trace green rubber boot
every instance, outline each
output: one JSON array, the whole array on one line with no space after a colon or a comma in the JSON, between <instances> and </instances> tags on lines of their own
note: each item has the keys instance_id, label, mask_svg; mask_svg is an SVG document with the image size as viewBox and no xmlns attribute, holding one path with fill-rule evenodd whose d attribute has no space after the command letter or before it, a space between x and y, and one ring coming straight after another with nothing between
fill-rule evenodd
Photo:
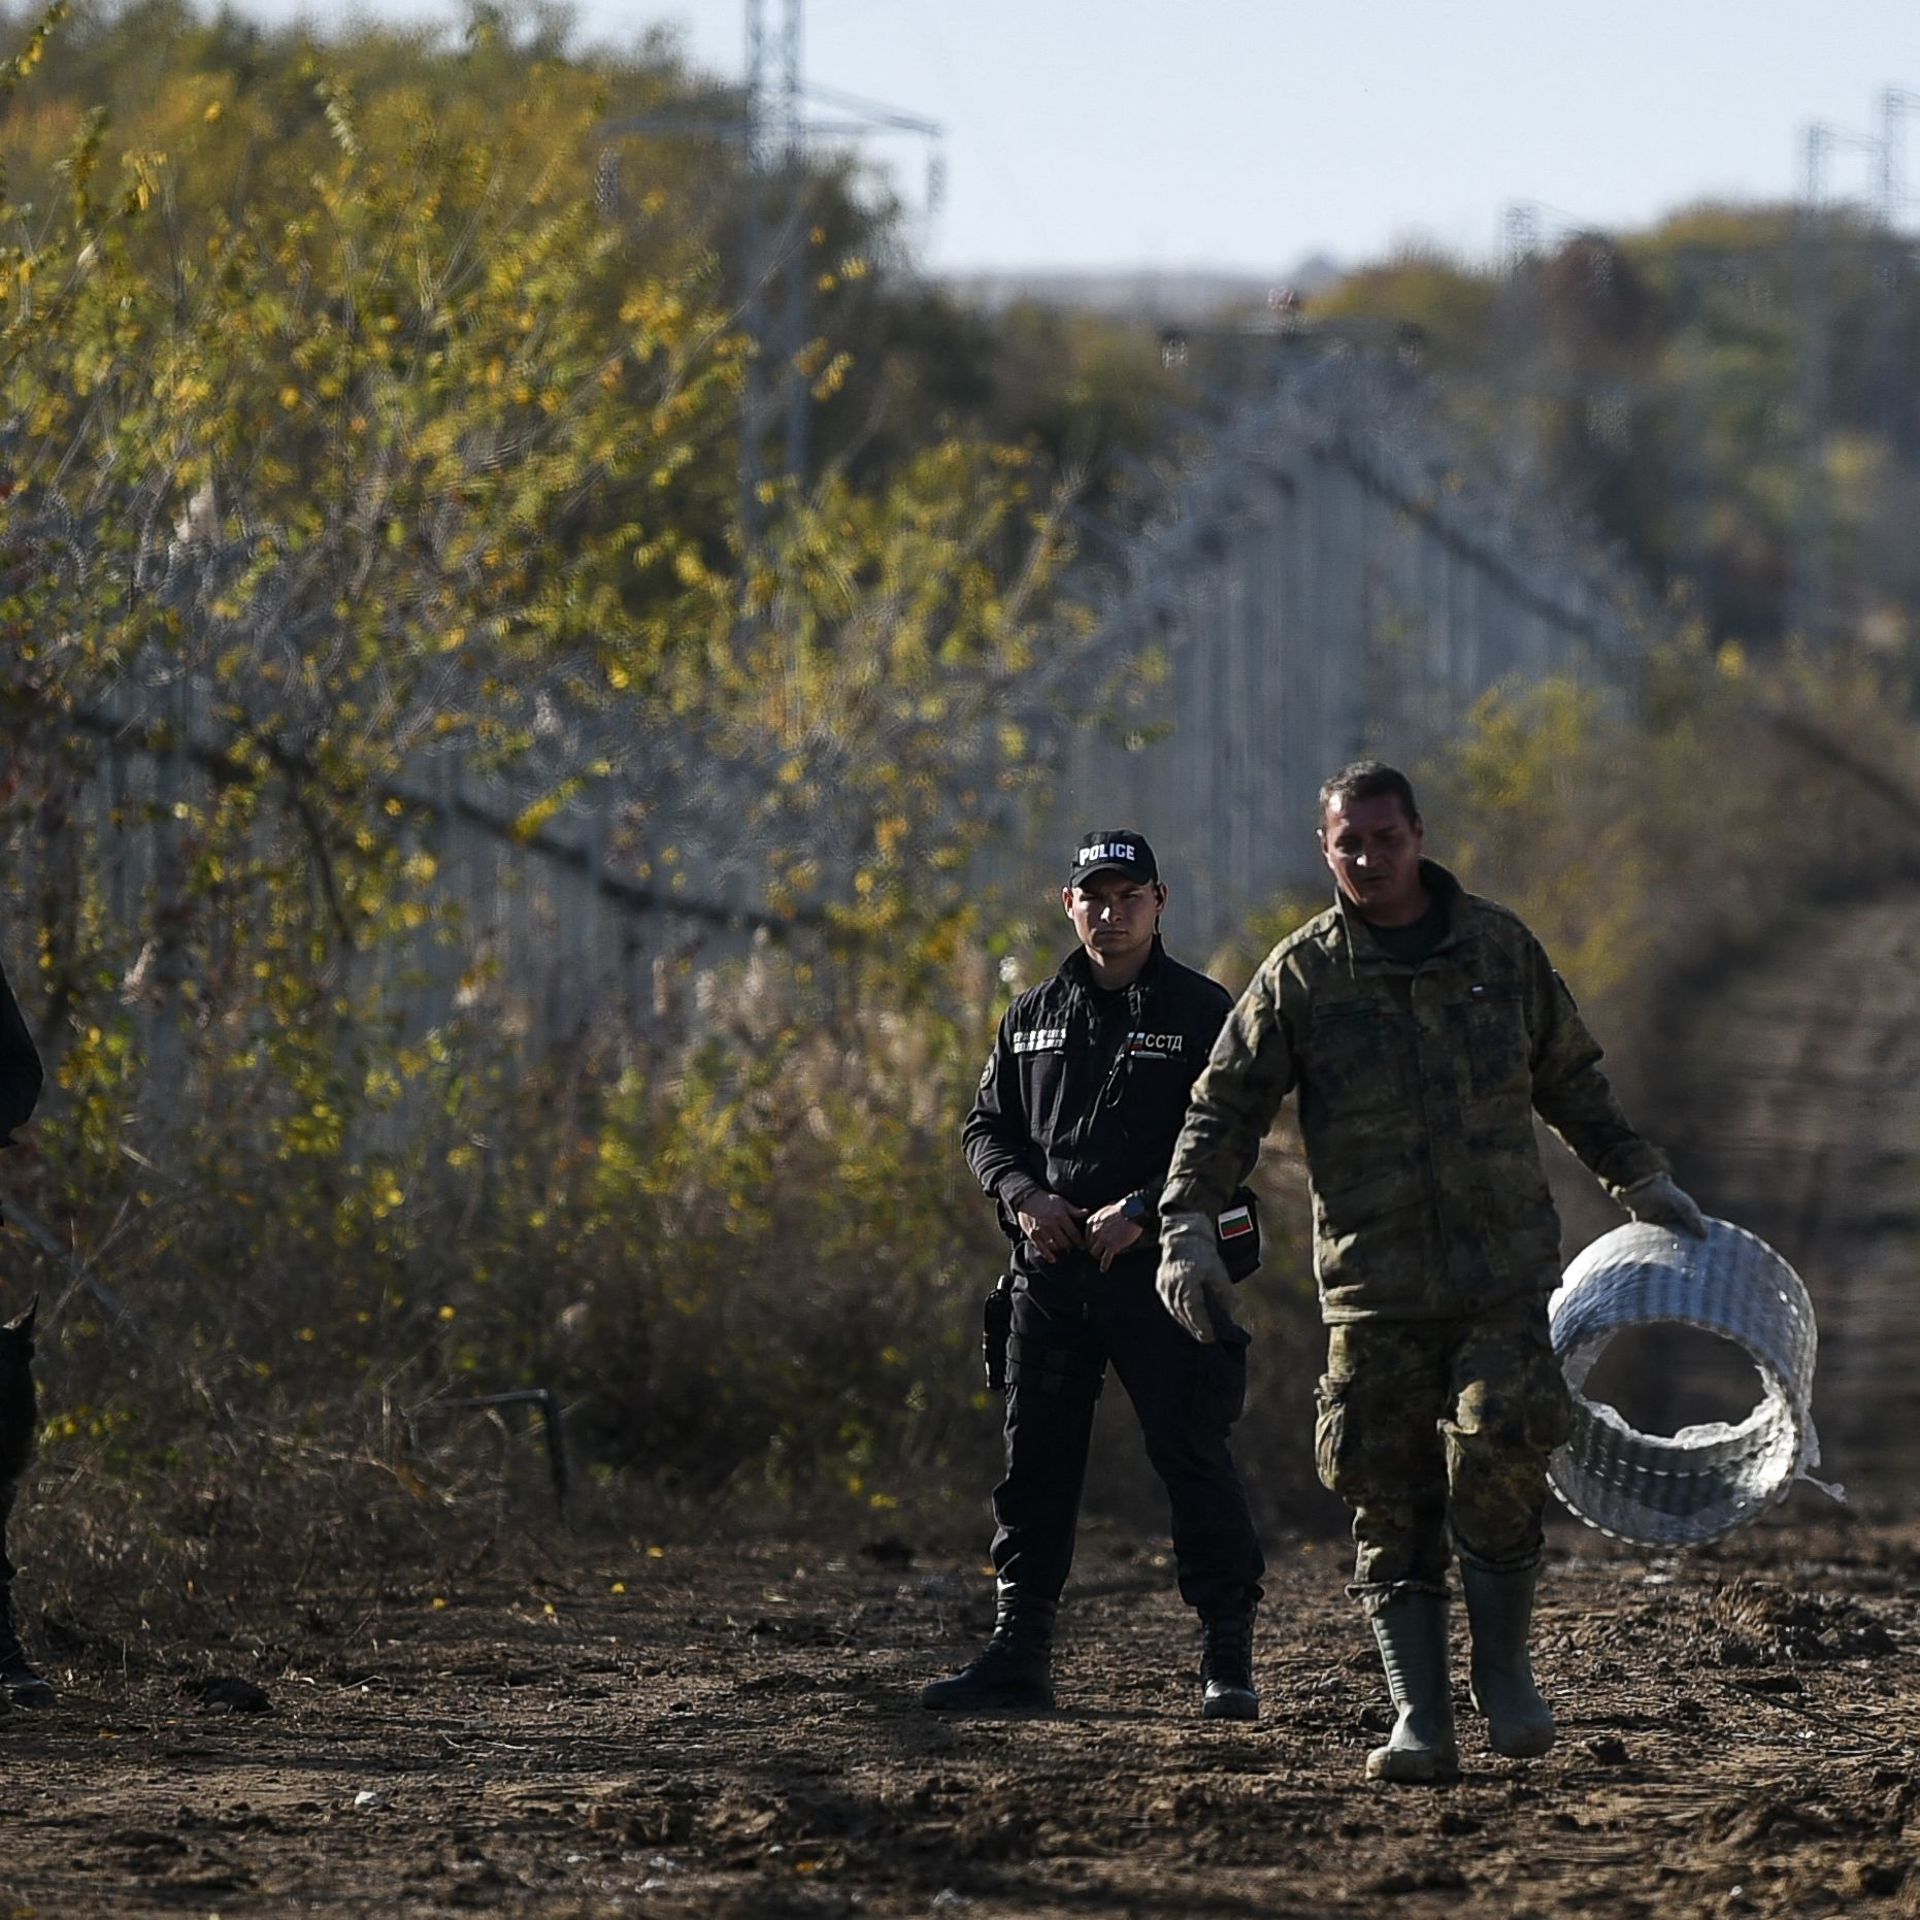
<instances>
[{"instance_id":1,"label":"green rubber boot","mask_svg":"<svg viewBox=\"0 0 1920 1920\"><path fill-rule=\"evenodd\" d=\"M1538 1691L1531 1668L1528 1647L1538 1568L1498 1573L1463 1564L1461 1572L1471 1634L1471 1688L1473 1703L1489 1720L1489 1742L1495 1754L1515 1758L1542 1757L1556 1742L1554 1714Z\"/></svg>"},{"instance_id":2,"label":"green rubber boot","mask_svg":"<svg viewBox=\"0 0 1920 1920\"><path fill-rule=\"evenodd\" d=\"M1433 1783L1457 1780L1459 1769L1449 1681L1447 1603L1444 1594L1417 1592L1396 1593L1371 1618L1397 1718L1387 1744L1370 1752L1365 1768L1368 1778L1401 1783Z\"/></svg>"}]
</instances>

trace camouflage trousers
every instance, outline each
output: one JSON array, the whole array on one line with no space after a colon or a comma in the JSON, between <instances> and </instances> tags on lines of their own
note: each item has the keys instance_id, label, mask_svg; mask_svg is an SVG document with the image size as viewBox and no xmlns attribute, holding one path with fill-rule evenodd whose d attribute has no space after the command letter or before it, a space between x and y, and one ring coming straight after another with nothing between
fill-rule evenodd
<instances>
[{"instance_id":1,"label":"camouflage trousers","mask_svg":"<svg viewBox=\"0 0 1920 1920\"><path fill-rule=\"evenodd\" d=\"M1542 1549L1547 1457L1570 1433L1571 1399L1549 1339L1544 1298L1533 1295L1465 1320L1363 1320L1331 1326L1327 1371L1319 1385L1315 1448L1319 1478L1352 1509L1356 1557L1352 1592L1370 1613L1398 1590L1445 1591L1450 1545L1463 1560L1499 1572L1537 1565Z\"/></svg>"}]
</instances>

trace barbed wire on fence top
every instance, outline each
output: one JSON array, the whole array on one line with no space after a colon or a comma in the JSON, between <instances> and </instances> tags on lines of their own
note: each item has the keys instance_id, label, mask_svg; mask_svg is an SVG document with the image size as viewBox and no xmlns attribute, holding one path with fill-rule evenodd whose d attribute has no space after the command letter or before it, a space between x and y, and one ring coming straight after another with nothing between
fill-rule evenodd
<instances>
[{"instance_id":1,"label":"barbed wire on fence top","mask_svg":"<svg viewBox=\"0 0 1920 1920\"><path fill-rule=\"evenodd\" d=\"M1110 631L1123 628L1136 603L1151 609L1197 559L1196 550L1247 513L1250 483L1265 475L1292 475L1302 456L1316 454L1338 461L1403 512L1459 546L1461 553L1571 628L1588 629L1594 603L1618 610L1623 626L1652 621L1643 586L1599 541L1546 498L1525 492L1515 477L1492 468L1483 454L1463 452L1439 423L1426 383L1375 356L1335 351L1304 363L1261 405L1242 409L1202 463L1180 481L1160 519L1137 541L1105 593L1104 618Z\"/></svg>"},{"instance_id":2,"label":"barbed wire on fence top","mask_svg":"<svg viewBox=\"0 0 1920 1920\"><path fill-rule=\"evenodd\" d=\"M1050 868L1047 850L1094 819L1131 819L1191 851L1197 884L1191 923L1209 943L1230 936L1246 913L1322 878L1310 843L1308 799L1326 772L1362 749L1411 758L1461 723L1473 702L1498 682L1563 673L1601 684L1631 703L1647 639L1661 624L1641 584L1579 524L1445 431L1430 387L1387 357L1341 349L1303 352L1263 401L1239 407L1222 422L1206 455L1172 485L1162 511L1116 562L1087 577L1101 633L1056 733L1061 763L1044 802L1008 816L988 869L999 884L1027 893ZM1235 859L1218 850L1245 817L1263 825ZM1145 700L1129 679L1158 655ZM1224 706L1207 688L1221 683L1239 690Z\"/></svg>"},{"instance_id":3,"label":"barbed wire on fence top","mask_svg":"<svg viewBox=\"0 0 1920 1920\"><path fill-rule=\"evenodd\" d=\"M1018 895L1057 864L1056 846L1092 820L1151 804L1169 817L1145 822L1203 849L1221 823L1293 811L1328 768L1367 743L1396 749L1456 724L1474 698L1503 677L1573 670L1630 689L1643 636L1655 623L1634 581L1566 519L1451 441L1422 382L1379 354L1303 353L1265 398L1226 416L1206 456L1169 482L1162 510L1117 556L1090 556L1061 596L1091 617L1053 623L1047 648L1016 675L983 673L951 723L981 791L1011 793L986 819L979 876ZM603 974L630 966L637 946L736 953L751 938L825 937L851 871L827 742L823 801L804 821L783 810L773 741L750 728L701 725L670 711L595 703L565 660L515 690L525 723L512 752L484 756L435 744L432 713L474 700L473 667L451 655L391 718L400 747L381 791L417 830L473 842L448 884L487 889L463 904L477 940L516 872L538 877L553 948ZM311 780L299 716L245 669L217 676L188 652L158 647L129 655L99 699L62 717L113 754L183 755L211 779L240 748L278 755L288 775ZM220 542L185 524L161 527L135 567L159 602L200 615L253 559L254 534ZM1292 850L1200 876L1208 936L1312 869L1291 836L1266 836ZM800 838L820 877L811 899L774 902L767 882L772 847ZM46 500L44 544L62 566L85 568L86 529L60 501ZM302 610L290 592L259 615L286 619L271 645L298 650ZM1156 650L1167 655L1145 726L1141 691ZM649 923L681 930L658 939L635 933ZM1243 689L1223 706L1210 683Z\"/></svg>"}]
</instances>

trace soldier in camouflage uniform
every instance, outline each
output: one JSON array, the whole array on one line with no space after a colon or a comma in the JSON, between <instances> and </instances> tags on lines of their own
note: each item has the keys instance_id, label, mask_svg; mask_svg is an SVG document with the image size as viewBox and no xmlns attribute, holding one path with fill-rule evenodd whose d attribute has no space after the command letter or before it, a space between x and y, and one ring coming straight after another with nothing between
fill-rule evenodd
<instances>
[{"instance_id":1,"label":"soldier in camouflage uniform","mask_svg":"<svg viewBox=\"0 0 1920 1920\"><path fill-rule=\"evenodd\" d=\"M1527 1644L1542 1537L1546 1458L1569 1434L1570 1399L1548 1335L1545 1301L1559 1277L1559 1225L1535 1141L1537 1111L1636 1218L1699 1234L1702 1216L1622 1113L1569 991L1524 923L1422 857L1423 828L1405 775L1374 761L1339 772L1322 788L1320 842L1337 884L1336 904L1274 948L1237 1004L1196 1087L1163 1193L1160 1294L1196 1340L1213 1337L1208 1300L1229 1298L1210 1223L1287 1094L1296 1091L1312 1189L1316 1273L1330 1343L1315 1432L1318 1473L1353 1509L1355 1594L1372 1622L1397 1713L1390 1742L1369 1755L1369 1776L1395 1780L1450 1779L1459 1770L1447 1667L1447 1567L1457 1553L1472 1635L1472 1688L1496 1753L1528 1757L1553 1745L1554 1719L1533 1682Z\"/></svg>"}]
</instances>

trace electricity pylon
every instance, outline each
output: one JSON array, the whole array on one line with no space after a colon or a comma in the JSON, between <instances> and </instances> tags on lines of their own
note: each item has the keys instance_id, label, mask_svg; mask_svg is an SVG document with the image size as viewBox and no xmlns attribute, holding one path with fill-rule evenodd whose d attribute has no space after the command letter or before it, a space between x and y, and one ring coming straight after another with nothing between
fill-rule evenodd
<instances>
[{"instance_id":1,"label":"electricity pylon","mask_svg":"<svg viewBox=\"0 0 1920 1920\"><path fill-rule=\"evenodd\" d=\"M602 136L680 134L740 143L746 157L748 178L742 224L739 293L741 319L750 343L745 365L739 460L740 522L749 547L759 539L772 480L803 486L809 472L812 393L807 363L810 340L810 237L814 226L808 158L814 140L859 138L874 133L907 133L929 143L928 214L935 212L943 190L942 127L932 120L803 82L804 0L777 0L778 19L769 0L745 0L745 70L737 108L717 114L690 104L686 112L649 115L604 125ZM808 117L809 101L825 106L833 117Z\"/></svg>"}]
</instances>

